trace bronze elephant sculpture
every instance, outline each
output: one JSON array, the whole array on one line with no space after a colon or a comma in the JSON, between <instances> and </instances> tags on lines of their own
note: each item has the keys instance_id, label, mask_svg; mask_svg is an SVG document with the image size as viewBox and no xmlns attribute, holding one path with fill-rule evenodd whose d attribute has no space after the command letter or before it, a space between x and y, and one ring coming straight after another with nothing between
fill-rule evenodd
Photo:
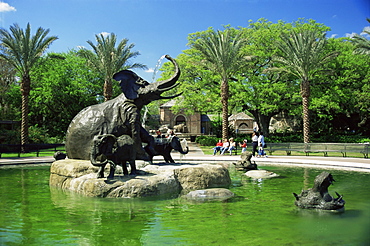
<instances>
[{"instance_id":1,"label":"bronze elephant sculpture","mask_svg":"<svg viewBox=\"0 0 370 246\"><path fill-rule=\"evenodd\" d=\"M155 156L162 155L166 163L175 163L171 155L171 151L174 150L178 151L182 154L187 154L189 151L188 147L186 147L186 150L183 150L180 140L177 136L171 136L167 138L156 138L155 141L154 149L155 151L154 155L150 153L150 157L151 161L153 160L153 156Z\"/></svg>"},{"instance_id":2,"label":"bronze elephant sculpture","mask_svg":"<svg viewBox=\"0 0 370 246\"><path fill-rule=\"evenodd\" d=\"M104 169L107 164L111 165L109 174L107 178L113 180L116 167L116 165L121 165L123 170L124 175L128 175L127 162L129 162L131 169L130 175L136 175L135 154L133 147L134 143L132 138L127 135L123 135L118 138L111 134L105 134L103 135L98 135L94 137L92 146L91 147L90 160L93 165L100 167L96 178L104 178ZM97 159L100 158L100 160Z\"/></svg>"},{"instance_id":3,"label":"bronze elephant sculpture","mask_svg":"<svg viewBox=\"0 0 370 246\"><path fill-rule=\"evenodd\" d=\"M120 71L113 76L115 80L120 81L120 85L123 93L111 100L100 104L90 106L84 109L76 115L68 127L65 146L68 158L73 159L78 159L89 160L91 146L96 135L111 134L117 137L124 135L130 136L134 141L134 151L137 159L148 160L149 158L146 152L153 152L154 138L141 126L140 119L140 111L142 107L155 100L164 99L172 99L180 94L172 96L166 97L161 96L162 93L171 89L177 86L177 81L180 75L180 70L176 62L170 56L166 56L173 64L175 68L175 74L167 80L149 83L131 71L127 70ZM145 152L142 146L142 142L147 143L149 146Z\"/></svg>"}]
</instances>

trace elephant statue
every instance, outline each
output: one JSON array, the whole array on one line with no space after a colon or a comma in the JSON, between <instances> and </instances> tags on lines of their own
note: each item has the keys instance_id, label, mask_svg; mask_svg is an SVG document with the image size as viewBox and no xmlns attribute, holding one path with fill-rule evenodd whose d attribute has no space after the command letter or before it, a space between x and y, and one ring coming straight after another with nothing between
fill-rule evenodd
<instances>
[{"instance_id":1,"label":"elephant statue","mask_svg":"<svg viewBox=\"0 0 370 246\"><path fill-rule=\"evenodd\" d=\"M177 81L180 75L180 70L174 59L167 55L166 58L171 61L175 68L175 74L167 80L159 81L152 83L145 81L132 71L124 70L117 73L112 77L119 82L123 93L113 99L100 104L89 106L78 113L71 122L67 130L65 146L68 158L75 159L89 160L91 147L95 136L107 134L111 134L118 138L123 135L128 135L133 139L134 143L133 147L134 149L135 159L149 160L150 156L146 153L154 154L154 138L141 126L140 117L140 111L142 107L153 101L161 99L171 99L180 95L180 94L167 97L161 96L161 94L177 86ZM146 151L142 148L142 143L147 143Z\"/></svg>"},{"instance_id":2,"label":"elephant statue","mask_svg":"<svg viewBox=\"0 0 370 246\"><path fill-rule=\"evenodd\" d=\"M333 210L340 210L344 208L345 202L342 198L343 197L336 192L337 198L333 198L328 191L328 187L335 181L332 175L328 172L324 171L315 178L313 188L307 190L303 190L300 195L293 193L295 197L296 201L295 200L295 205L301 208L310 209Z\"/></svg>"},{"instance_id":3,"label":"elephant statue","mask_svg":"<svg viewBox=\"0 0 370 246\"><path fill-rule=\"evenodd\" d=\"M182 154L187 154L189 150L187 146L185 151L184 151L179 138L176 136L171 136L167 138L156 138L154 147L155 153L154 155L150 155L151 162L153 158L153 156L161 155L163 156L166 163L175 163L175 162L171 156L171 152L173 149L180 152Z\"/></svg>"},{"instance_id":4,"label":"elephant statue","mask_svg":"<svg viewBox=\"0 0 370 246\"><path fill-rule=\"evenodd\" d=\"M131 137L127 135L123 135L117 138L117 137L111 134L106 134L102 135L98 135L94 137L92 146L91 147L90 160L92 165L100 167L96 178L104 178L104 169L107 163L111 165L109 174L108 179L113 179L116 167L116 165L121 165L123 170L124 175L128 175L128 172L126 164L129 162L131 169L130 175L136 175L135 157L135 153L133 150L134 141Z\"/></svg>"},{"instance_id":5,"label":"elephant statue","mask_svg":"<svg viewBox=\"0 0 370 246\"><path fill-rule=\"evenodd\" d=\"M187 133L187 127L183 122L182 124L176 125L172 128L174 128L175 132L186 133Z\"/></svg>"}]
</instances>

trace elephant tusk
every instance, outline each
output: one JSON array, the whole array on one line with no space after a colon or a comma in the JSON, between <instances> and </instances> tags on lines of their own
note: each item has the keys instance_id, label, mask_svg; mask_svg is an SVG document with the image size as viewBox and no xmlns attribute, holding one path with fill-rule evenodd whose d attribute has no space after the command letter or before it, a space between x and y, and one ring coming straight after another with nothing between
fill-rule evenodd
<instances>
[{"instance_id":1,"label":"elephant tusk","mask_svg":"<svg viewBox=\"0 0 370 246\"><path fill-rule=\"evenodd\" d=\"M179 96L183 94L182 91L181 93L171 96L162 96L158 99L172 99Z\"/></svg>"},{"instance_id":2,"label":"elephant tusk","mask_svg":"<svg viewBox=\"0 0 370 246\"><path fill-rule=\"evenodd\" d=\"M178 86L179 84L180 83L176 83L172 85L164 88L160 87L158 87L158 91L162 93L166 91L170 90Z\"/></svg>"}]
</instances>

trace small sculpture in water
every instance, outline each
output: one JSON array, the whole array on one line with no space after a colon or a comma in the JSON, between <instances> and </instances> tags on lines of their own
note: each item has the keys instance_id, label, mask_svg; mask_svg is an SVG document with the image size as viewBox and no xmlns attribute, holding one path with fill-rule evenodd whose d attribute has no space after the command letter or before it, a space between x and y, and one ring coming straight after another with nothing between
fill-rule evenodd
<instances>
[{"instance_id":1,"label":"small sculpture in water","mask_svg":"<svg viewBox=\"0 0 370 246\"><path fill-rule=\"evenodd\" d=\"M328 187L335 181L332 175L328 172L324 171L315 178L313 188L307 190L303 190L300 195L293 193L296 199L295 205L301 208L312 209L332 210L336 210L344 208L345 202L342 198L342 196L335 192L338 197L334 199L328 192Z\"/></svg>"},{"instance_id":2,"label":"small sculpture in water","mask_svg":"<svg viewBox=\"0 0 370 246\"><path fill-rule=\"evenodd\" d=\"M257 170L257 165L255 162L251 163L252 153L246 151L241 154L241 161L240 159L237 163L233 163L235 166L236 170L242 171Z\"/></svg>"}]
</instances>

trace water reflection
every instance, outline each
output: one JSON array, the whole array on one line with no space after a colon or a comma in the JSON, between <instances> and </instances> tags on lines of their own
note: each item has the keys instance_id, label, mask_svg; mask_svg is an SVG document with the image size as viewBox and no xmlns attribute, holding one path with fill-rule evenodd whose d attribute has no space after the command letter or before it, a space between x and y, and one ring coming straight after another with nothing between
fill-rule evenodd
<instances>
[{"instance_id":1,"label":"water reflection","mask_svg":"<svg viewBox=\"0 0 370 246\"><path fill-rule=\"evenodd\" d=\"M322 170L295 168L260 167L279 174L281 178L251 180L242 173L229 170L233 180L231 190L237 196L225 202L191 203L180 198L172 199L114 199L85 197L79 194L48 187L49 167L46 168L27 168L0 170L0 245L53 245L57 244L80 245L229 245L247 245L251 243L259 245L324 245L329 244L365 245L370 242L368 230L370 226L370 196L368 189L370 182L370 174L339 171L330 171L337 182L329 188L329 193L337 192L344 195L346 212L340 214L326 213L310 210L298 210L294 205L294 197L291 193L312 187L313 181Z\"/></svg>"}]
</instances>

